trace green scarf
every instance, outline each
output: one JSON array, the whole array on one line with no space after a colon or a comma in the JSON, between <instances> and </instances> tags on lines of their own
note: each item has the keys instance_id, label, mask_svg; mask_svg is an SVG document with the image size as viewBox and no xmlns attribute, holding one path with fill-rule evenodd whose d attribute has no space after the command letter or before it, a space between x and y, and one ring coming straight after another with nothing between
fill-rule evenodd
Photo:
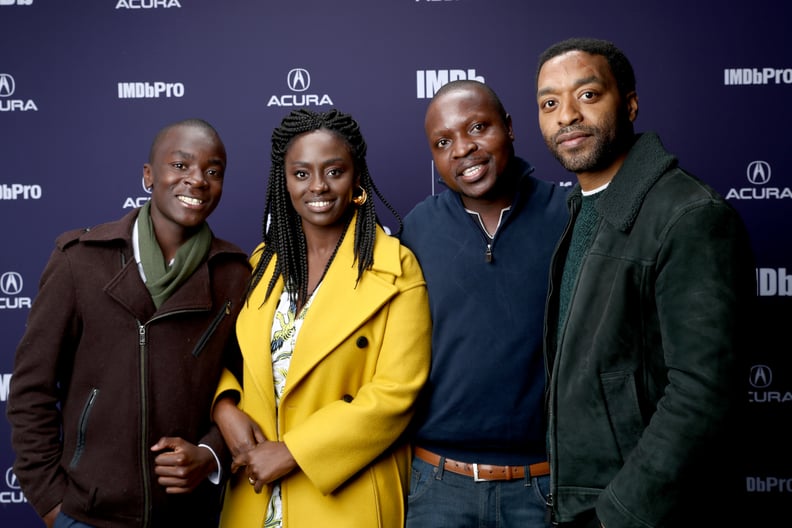
<instances>
[{"instance_id":1,"label":"green scarf","mask_svg":"<svg viewBox=\"0 0 792 528\"><path fill-rule=\"evenodd\" d=\"M138 233L140 257L146 279L146 284L155 305L158 309L183 282L187 280L202 262L208 253L213 236L209 227L205 222L199 231L182 244L178 250L171 266L167 265L159 245L156 239L150 213L150 201L141 208L138 218Z\"/></svg>"}]
</instances>

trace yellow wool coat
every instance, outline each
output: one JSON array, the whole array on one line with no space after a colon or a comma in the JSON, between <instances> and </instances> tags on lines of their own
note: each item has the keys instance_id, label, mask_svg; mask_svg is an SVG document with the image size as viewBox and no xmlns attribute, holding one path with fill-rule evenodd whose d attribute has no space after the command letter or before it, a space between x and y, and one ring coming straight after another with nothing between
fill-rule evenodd
<instances>
[{"instance_id":1,"label":"yellow wool coat","mask_svg":"<svg viewBox=\"0 0 792 528\"><path fill-rule=\"evenodd\" d=\"M271 326L283 285L281 280L265 303L263 298L274 267L274 258L237 320L237 335L244 362L242 386L227 371L217 391L238 390L241 394L240 407L259 424L267 438L284 441L300 467L281 481L285 528L403 528L405 513L405 499L409 486L410 446L397 441L412 417L415 401L429 373L431 324L426 286L418 263L411 251L380 229L377 233L372 270L366 271L355 288L357 264L353 262L354 223L352 223L306 316L291 361L279 413L276 413L270 348ZM261 528L269 496L268 489L257 495L241 470L228 483L220 526L226 528ZM260 246L251 257L254 267L260 255Z\"/></svg>"}]
</instances>

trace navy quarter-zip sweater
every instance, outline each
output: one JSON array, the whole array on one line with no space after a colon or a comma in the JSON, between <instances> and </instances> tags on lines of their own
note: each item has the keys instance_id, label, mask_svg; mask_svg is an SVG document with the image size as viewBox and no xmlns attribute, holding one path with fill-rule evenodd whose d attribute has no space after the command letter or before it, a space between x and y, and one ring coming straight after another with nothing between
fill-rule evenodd
<instances>
[{"instance_id":1,"label":"navy quarter-zip sweater","mask_svg":"<svg viewBox=\"0 0 792 528\"><path fill-rule=\"evenodd\" d=\"M488 239L473 216L466 211L458 194L450 190L427 198L406 215L401 241L415 253L422 267L428 287L432 320L432 364L430 376L414 424L414 444L453 459L479 463L521 465L546 460L543 402L545 381L542 353L542 334L550 257L568 219L565 192L554 184L531 177L533 167L517 157L512 164L514 174L501 176L519 178L519 189L510 210L506 212L491 244L492 261L486 259Z\"/></svg>"}]
</instances>

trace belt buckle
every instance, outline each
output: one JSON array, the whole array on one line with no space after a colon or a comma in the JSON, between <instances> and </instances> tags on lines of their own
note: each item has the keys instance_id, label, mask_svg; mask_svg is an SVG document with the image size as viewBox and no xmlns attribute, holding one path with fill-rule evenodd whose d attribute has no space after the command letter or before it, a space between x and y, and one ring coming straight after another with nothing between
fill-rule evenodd
<instances>
[{"instance_id":1,"label":"belt buckle","mask_svg":"<svg viewBox=\"0 0 792 528\"><path fill-rule=\"evenodd\" d=\"M479 468L477 463L472 463L473 469L473 476L474 482L484 482L488 481L488 479L479 477Z\"/></svg>"}]
</instances>

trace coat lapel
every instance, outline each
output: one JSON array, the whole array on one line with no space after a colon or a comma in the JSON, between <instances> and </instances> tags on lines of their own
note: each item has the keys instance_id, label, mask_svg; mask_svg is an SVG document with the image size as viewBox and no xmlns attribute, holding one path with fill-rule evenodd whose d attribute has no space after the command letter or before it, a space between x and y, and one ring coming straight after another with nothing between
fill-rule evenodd
<instances>
[{"instance_id":1,"label":"coat lapel","mask_svg":"<svg viewBox=\"0 0 792 528\"><path fill-rule=\"evenodd\" d=\"M392 239L382 230L378 228L373 272L365 272L356 287L357 263L353 261L354 221L350 226L333 262L328 270L307 314L296 343L287 378L283 399L299 385L312 369L368 320L398 292L392 281L400 268L398 242ZM270 346L272 322L284 285L282 279L278 280L269 298L264 303L264 296L276 263L273 258L249 300L249 307L240 313L237 325L238 337L251 383L246 380L245 392L256 391L255 398L263 400L267 409L275 409Z\"/></svg>"},{"instance_id":2,"label":"coat lapel","mask_svg":"<svg viewBox=\"0 0 792 528\"><path fill-rule=\"evenodd\" d=\"M365 272L356 287L357 263L353 261L354 223L352 223L336 256L327 273L307 314L296 343L295 352L290 365L284 396L300 384L301 380L324 358L349 337L368 320L390 299L398 292L395 286L375 273ZM377 234L378 242L375 247L375 263L392 257L382 250L379 240L387 236L381 229Z\"/></svg>"}]
</instances>

